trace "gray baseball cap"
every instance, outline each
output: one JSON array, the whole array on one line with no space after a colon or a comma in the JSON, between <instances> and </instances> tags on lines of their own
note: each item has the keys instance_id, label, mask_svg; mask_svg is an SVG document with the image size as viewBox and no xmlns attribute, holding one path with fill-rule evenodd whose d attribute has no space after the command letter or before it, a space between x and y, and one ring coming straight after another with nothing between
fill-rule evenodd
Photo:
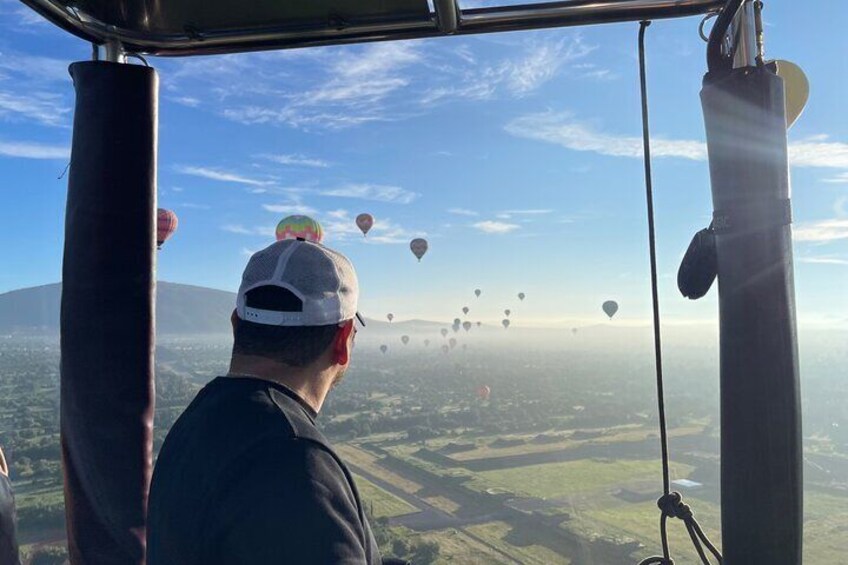
<instances>
[{"instance_id":1,"label":"gray baseball cap","mask_svg":"<svg viewBox=\"0 0 848 565\"><path fill-rule=\"evenodd\" d=\"M277 326L318 326L335 324L355 318L364 325L363 321L357 310L359 291L357 275L351 262L343 255L320 244L298 239L286 239L275 243L252 255L244 271L237 297L237 314L240 319L254 323ZM285 289L294 294L302 303L302 311L276 311L252 307L248 304L247 293L254 289L267 286Z\"/></svg>"}]
</instances>

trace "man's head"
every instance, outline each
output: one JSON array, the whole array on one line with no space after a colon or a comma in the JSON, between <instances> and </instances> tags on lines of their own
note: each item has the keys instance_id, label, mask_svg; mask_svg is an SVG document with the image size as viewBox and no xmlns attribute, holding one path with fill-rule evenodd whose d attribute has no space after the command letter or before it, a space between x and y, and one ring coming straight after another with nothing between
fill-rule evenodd
<instances>
[{"instance_id":1,"label":"man's head","mask_svg":"<svg viewBox=\"0 0 848 565\"><path fill-rule=\"evenodd\" d=\"M312 375L316 378L329 376L334 383L340 380L349 362L357 318L358 284L356 274L350 261L342 255L319 244L291 239L275 243L253 255L244 271L233 319L234 332L233 369L236 373L240 367L275 367L289 374Z\"/></svg>"}]
</instances>

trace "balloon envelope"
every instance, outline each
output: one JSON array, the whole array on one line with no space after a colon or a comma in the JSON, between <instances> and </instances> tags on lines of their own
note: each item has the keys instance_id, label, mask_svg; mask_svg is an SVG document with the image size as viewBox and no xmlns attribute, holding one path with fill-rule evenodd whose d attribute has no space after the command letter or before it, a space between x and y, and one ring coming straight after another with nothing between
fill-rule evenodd
<instances>
[{"instance_id":1,"label":"balloon envelope","mask_svg":"<svg viewBox=\"0 0 848 565\"><path fill-rule=\"evenodd\" d=\"M504 312L505 316L509 317L511 313L511 310L509 309L505 309Z\"/></svg>"},{"instance_id":2,"label":"balloon envelope","mask_svg":"<svg viewBox=\"0 0 848 565\"><path fill-rule=\"evenodd\" d=\"M157 247L161 249L162 244L170 238L176 230L178 226L178 218L174 212L170 210L159 208L157 211Z\"/></svg>"},{"instance_id":3,"label":"balloon envelope","mask_svg":"<svg viewBox=\"0 0 848 565\"><path fill-rule=\"evenodd\" d=\"M786 118L787 128L791 127L803 111L807 103L810 91L809 82L803 70L797 65L789 61L783 60L776 60L777 74L784 80L785 102Z\"/></svg>"},{"instance_id":4,"label":"balloon envelope","mask_svg":"<svg viewBox=\"0 0 848 565\"><path fill-rule=\"evenodd\" d=\"M365 237L372 227L374 222L374 219L372 215L367 213L362 213L357 216L355 221L357 226Z\"/></svg>"},{"instance_id":5,"label":"balloon envelope","mask_svg":"<svg viewBox=\"0 0 848 565\"><path fill-rule=\"evenodd\" d=\"M472 326L472 323L469 321L467 321L462 324L462 325L464 329L466 332L470 330Z\"/></svg>"},{"instance_id":6,"label":"balloon envelope","mask_svg":"<svg viewBox=\"0 0 848 565\"><path fill-rule=\"evenodd\" d=\"M321 225L315 220L307 216L301 215L291 215L281 220L276 227L276 240L279 241L289 239L301 239L317 243L321 243L324 235Z\"/></svg>"},{"instance_id":7,"label":"balloon envelope","mask_svg":"<svg viewBox=\"0 0 848 565\"><path fill-rule=\"evenodd\" d=\"M457 345L457 341L454 337L449 340L449 344L451 349L455 347Z\"/></svg>"},{"instance_id":8,"label":"balloon envelope","mask_svg":"<svg viewBox=\"0 0 848 565\"><path fill-rule=\"evenodd\" d=\"M509 327L510 323L510 320L508 319L503 319L502 322L502 324L505 329Z\"/></svg>"},{"instance_id":9,"label":"balloon envelope","mask_svg":"<svg viewBox=\"0 0 848 565\"><path fill-rule=\"evenodd\" d=\"M402 337L401 335L401 340L404 345L407 345L410 339L409 336L405 335L403 335Z\"/></svg>"},{"instance_id":10,"label":"balloon envelope","mask_svg":"<svg viewBox=\"0 0 848 565\"><path fill-rule=\"evenodd\" d=\"M610 300L603 302L602 307L603 311L608 315L611 320L619 308L618 303L614 301Z\"/></svg>"},{"instance_id":11,"label":"balloon envelope","mask_svg":"<svg viewBox=\"0 0 848 565\"><path fill-rule=\"evenodd\" d=\"M447 329L444 328L440 330L442 337L446 337L447 336L449 332Z\"/></svg>"},{"instance_id":12,"label":"balloon envelope","mask_svg":"<svg viewBox=\"0 0 848 565\"><path fill-rule=\"evenodd\" d=\"M380 350L384 355L387 351L388 347L385 345L381 345L380 348Z\"/></svg>"},{"instance_id":13,"label":"balloon envelope","mask_svg":"<svg viewBox=\"0 0 848 565\"><path fill-rule=\"evenodd\" d=\"M394 317L395 316L391 313L388 313L387 316L388 321L391 323L393 321Z\"/></svg>"},{"instance_id":14,"label":"balloon envelope","mask_svg":"<svg viewBox=\"0 0 848 565\"><path fill-rule=\"evenodd\" d=\"M477 298L478 296L478 299L482 292L481 289L475 289L474 293Z\"/></svg>"},{"instance_id":15,"label":"balloon envelope","mask_svg":"<svg viewBox=\"0 0 848 565\"><path fill-rule=\"evenodd\" d=\"M481 327L482 326L482 322L481 321L477 321L479 322L476 322L477 327Z\"/></svg>"},{"instance_id":16,"label":"balloon envelope","mask_svg":"<svg viewBox=\"0 0 848 565\"><path fill-rule=\"evenodd\" d=\"M463 313L467 315L469 311L469 308L467 306L462 308Z\"/></svg>"},{"instance_id":17,"label":"balloon envelope","mask_svg":"<svg viewBox=\"0 0 848 565\"><path fill-rule=\"evenodd\" d=\"M428 249L428 243L425 239L421 238L415 238L410 243L410 249L415 256L420 260L424 256Z\"/></svg>"},{"instance_id":18,"label":"balloon envelope","mask_svg":"<svg viewBox=\"0 0 848 565\"><path fill-rule=\"evenodd\" d=\"M522 301L523 301L525 297L525 293L521 292L519 293L518 294L518 298Z\"/></svg>"}]
</instances>

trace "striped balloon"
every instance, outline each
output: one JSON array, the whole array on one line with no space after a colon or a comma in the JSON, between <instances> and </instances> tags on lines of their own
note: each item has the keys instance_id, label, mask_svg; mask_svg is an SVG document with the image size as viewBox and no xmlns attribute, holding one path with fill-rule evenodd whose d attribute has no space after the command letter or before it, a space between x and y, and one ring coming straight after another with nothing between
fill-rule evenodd
<instances>
[{"instance_id":1,"label":"striped balloon","mask_svg":"<svg viewBox=\"0 0 848 565\"><path fill-rule=\"evenodd\" d=\"M287 239L297 239L297 238L316 243L321 243L324 235L321 225L316 221L308 216L298 215L292 215L281 220L276 227L276 240L279 241Z\"/></svg>"},{"instance_id":2,"label":"striped balloon","mask_svg":"<svg viewBox=\"0 0 848 565\"><path fill-rule=\"evenodd\" d=\"M176 230L178 226L178 218L174 212L160 207L157 211L157 248L160 249L164 242L170 238Z\"/></svg>"}]
</instances>

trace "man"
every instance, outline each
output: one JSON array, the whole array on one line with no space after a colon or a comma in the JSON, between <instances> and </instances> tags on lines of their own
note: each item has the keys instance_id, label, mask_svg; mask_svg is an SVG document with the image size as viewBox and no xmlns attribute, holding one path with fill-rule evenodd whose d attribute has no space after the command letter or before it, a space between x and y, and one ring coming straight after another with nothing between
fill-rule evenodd
<instances>
[{"instance_id":1,"label":"man","mask_svg":"<svg viewBox=\"0 0 848 565\"><path fill-rule=\"evenodd\" d=\"M315 426L315 419L330 389L340 381L350 361L357 321L358 281L352 264L342 255L319 244L298 240L283 240L253 255L244 272L233 315L234 345L229 374L211 381L197 396L173 426L160 451L152 482L149 504L148 565L237 564L377 564L382 560L349 470Z\"/></svg>"},{"instance_id":2,"label":"man","mask_svg":"<svg viewBox=\"0 0 848 565\"><path fill-rule=\"evenodd\" d=\"M20 563L16 529L16 516L15 503L10 481L8 475L8 468L3 451L0 448L0 564L7 565L15 565Z\"/></svg>"}]
</instances>

